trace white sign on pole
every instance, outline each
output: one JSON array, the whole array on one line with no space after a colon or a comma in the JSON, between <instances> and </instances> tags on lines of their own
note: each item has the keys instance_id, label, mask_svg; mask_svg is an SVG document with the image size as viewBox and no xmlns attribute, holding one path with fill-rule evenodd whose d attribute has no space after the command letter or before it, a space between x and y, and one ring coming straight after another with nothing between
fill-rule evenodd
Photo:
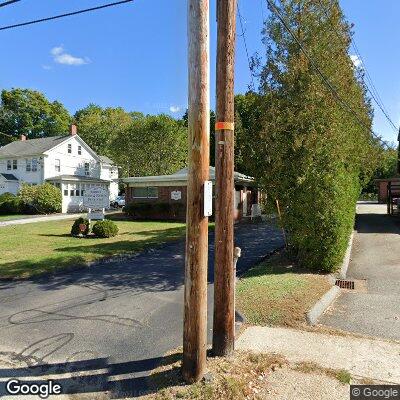
<instances>
[{"instance_id":1,"label":"white sign on pole","mask_svg":"<svg viewBox=\"0 0 400 400\"><path fill-rule=\"evenodd\" d=\"M181 199L182 195L181 191L177 190L171 192L171 199L174 200L179 200Z\"/></svg>"},{"instance_id":2,"label":"white sign on pole","mask_svg":"<svg viewBox=\"0 0 400 400\"><path fill-rule=\"evenodd\" d=\"M104 220L105 218L104 209L100 211L92 211L90 210L88 214L88 219L91 220Z\"/></svg>"},{"instance_id":3,"label":"white sign on pole","mask_svg":"<svg viewBox=\"0 0 400 400\"><path fill-rule=\"evenodd\" d=\"M101 210L104 208L108 208L109 204L109 200L108 191L106 188L98 186L99 187L93 187L86 190L83 197L83 206L95 210Z\"/></svg>"},{"instance_id":4,"label":"white sign on pole","mask_svg":"<svg viewBox=\"0 0 400 400\"><path fill-rule=\"evenodd\" d=\"M208 217L212 215L212 181L205 181L204 186L204 217Z\"/></svg>"}]
</instances>

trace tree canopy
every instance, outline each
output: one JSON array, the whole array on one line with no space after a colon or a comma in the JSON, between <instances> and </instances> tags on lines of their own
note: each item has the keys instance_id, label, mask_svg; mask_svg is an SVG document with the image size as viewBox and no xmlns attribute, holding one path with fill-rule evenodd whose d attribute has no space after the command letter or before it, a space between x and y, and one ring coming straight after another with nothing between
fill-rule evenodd
<instances>
[{"instance_id":1,"label":"tree canopy","mask_svg":"<svg viewBox=\"0 0 400 400\"><path fill-rule=\"evenodd\" d=\"M135 118L124 132L122 136L115 137L110 146L112 150L114 160L123 168L126 174L132 176L171 174L186 166L188 149L187 138L187 129L182 121L178 121L167 115L162 114L160 115L149 115Z\"/></svg>"},{"instance_id":2,"label":"tree canopy","mask_svg":"<svg viewBox=\"0 0 400 400\"><path fill-rule=\"evenodd\" d=\"M95 104L91 104L86 107L76 112L74 117L75 121L78 126L78 134L93 150L102 155L111 156L115 155L112 146L116 139L123 136L135 117L121 108L103 108Z\"/></svg>"},{"instance_id":3,"label":"tree canopy","mask_svg":"<svg viewBox=\"0 0 400 400\"><path fill-rule=\"evenodd\" d=\"M1 94L0 113L0 145L4 145L17 138L22 134L26 135L29 139L47 136L53 136L67 133L69 125L71 121L71 117L66 109L60 102L56 101L51 102L40 92L28 89L17 89L8 90L2 90Z\"/></svg>"}]
</instances>

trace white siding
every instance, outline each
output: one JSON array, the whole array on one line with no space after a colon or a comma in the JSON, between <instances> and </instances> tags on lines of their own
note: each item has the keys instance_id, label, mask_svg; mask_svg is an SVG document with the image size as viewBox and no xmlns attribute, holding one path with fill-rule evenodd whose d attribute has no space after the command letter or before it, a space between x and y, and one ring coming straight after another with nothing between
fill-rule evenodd
<instances>
[{"instance_id":1,"label":"white siding","mask_svg":"<svg viewBox=\"0 0 400 400\"><path fill-rule=\"evenodd\" d=\"M88 176L96 178L100 178L100 167L99 163L93 155L81 143L76 137L71 137L70 139L58 146L46 152L45 163L45 170L44 179L46 179L61 175L69 175ZM89 175L85 175L85 163L89 163ZM56 160L60 160L60 171L56 171ZM71 153L68 153L68 144L71 144ZM78 154L78 146L81 146L81 155Z\"/></svg>"},{"instance_id":2,"label":"white siding","mask_svg":"<svg viewBox=\"0 0 400 400\"><path fill-rule=\"evenodd\" d=\"M100 163L97 158L89 148L76 136L71 136L60 145L53 148L42 154L21 157L3 158L0 159L0 173L5 173L12 174L21 182L25 182L31 184L40 184L48 179L63 175L85 176L105 180L110 182L109 192L111 201L118 195L118 167ZM64 189L70 185L64 183L61 188L63 193L63 210L72 204L75 205L80 205L80 199L64 198ZM26 160L30 160L37 159L37 171L32 171L32 164L30 172L26 170ZM13 192L17 192L19 183L12 183L12 188ZM0 189L0 194L7 190L5 183ZM7 161L11 160L11 170L7 170ZM17 160L17 169L13 169L13 160ZM71 145L71 153L68 153L68 145ZM88 170L85 169L85 164L88 164ZM78 153L79 146L81 155ZM59 169L55 167L59 165Z\"/></svg>"}]
</instances>

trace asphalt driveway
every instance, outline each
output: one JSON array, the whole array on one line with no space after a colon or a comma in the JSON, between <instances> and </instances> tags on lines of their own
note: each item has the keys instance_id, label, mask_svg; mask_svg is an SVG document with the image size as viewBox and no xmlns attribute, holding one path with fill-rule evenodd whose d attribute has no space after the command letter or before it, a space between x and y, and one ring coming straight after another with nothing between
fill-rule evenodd
<instances>
[{"instance_id":1,"label":"asphalt driveway","mask_svg":"<svg viewBox=\"0 0 400 400\"><path fill-rule=\"evenodd\" d=\"M135 396L146 390L145 376L161 359L165 352L182 344L184 240L150 249L128 259L101 263L96 266L67 274L27 281L0 283L0 396L5 393L4 381L11 377L24 378L39 381L49 374L64 387L64 393L87 393L108 390L115 399L122 395ZM236 227L235 242L243 251L237 266L238 273L242 273L260 261L272 251L284 245L279 229L266 224L244 224ZM212 325L213 233L210 233L209 272L209 334Z\"/></svg>"},{"instance_id":2,"label":"asphalt driveway","mask_svg":"<svg viewBox=\"0 0 400 400\"><path fill-rule=\"evenodd\" d=\"M367 290L343 292L331 309L319 320L322 324L348 331L390 339L400 340L400 217L393 217L386 215L386 205L370 204L359 204L357 208L356 231L354 237L351 259L347 276L350 279L365 281Z\"/></svg>"}]
</instances>

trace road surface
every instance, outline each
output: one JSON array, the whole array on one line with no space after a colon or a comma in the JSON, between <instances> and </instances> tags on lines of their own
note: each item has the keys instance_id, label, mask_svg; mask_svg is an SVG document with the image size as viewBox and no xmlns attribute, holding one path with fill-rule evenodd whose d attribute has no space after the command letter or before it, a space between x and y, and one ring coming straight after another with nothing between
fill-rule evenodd
<instances>
[{"instance_id":1,"label":"road surface","mask_svg":"<svg viewBox=\"0 0 400 400\"><path fill-rule=\"evenodd\" d=\"M107 390L114 392L116 398L122 394L132 396L140 394L146 387L144 376L158 363L165 352L182 345L182 328L184 261L184 240L168 243L154 249L150 249L124 261L104 262L95 267L75 271L71 273L22 282L0 282L0 364L7 367L0 370L0 396L5 393L5 379L12 377L40 380L47 374L55 374L54 379L63 386L64 392L73 393L97 392ZM264 224L243 224L236 227L235 244L242 248L242 255L237 266L238 274L243 272L260 261L272 251L282 246L283 240L280 230ZM212 301L213 233L210 237L208 317L212 314ZM209 317L209 334L212 325ZM26 365L39 366L27 369Z\"/></svg>"}]
</instances>

